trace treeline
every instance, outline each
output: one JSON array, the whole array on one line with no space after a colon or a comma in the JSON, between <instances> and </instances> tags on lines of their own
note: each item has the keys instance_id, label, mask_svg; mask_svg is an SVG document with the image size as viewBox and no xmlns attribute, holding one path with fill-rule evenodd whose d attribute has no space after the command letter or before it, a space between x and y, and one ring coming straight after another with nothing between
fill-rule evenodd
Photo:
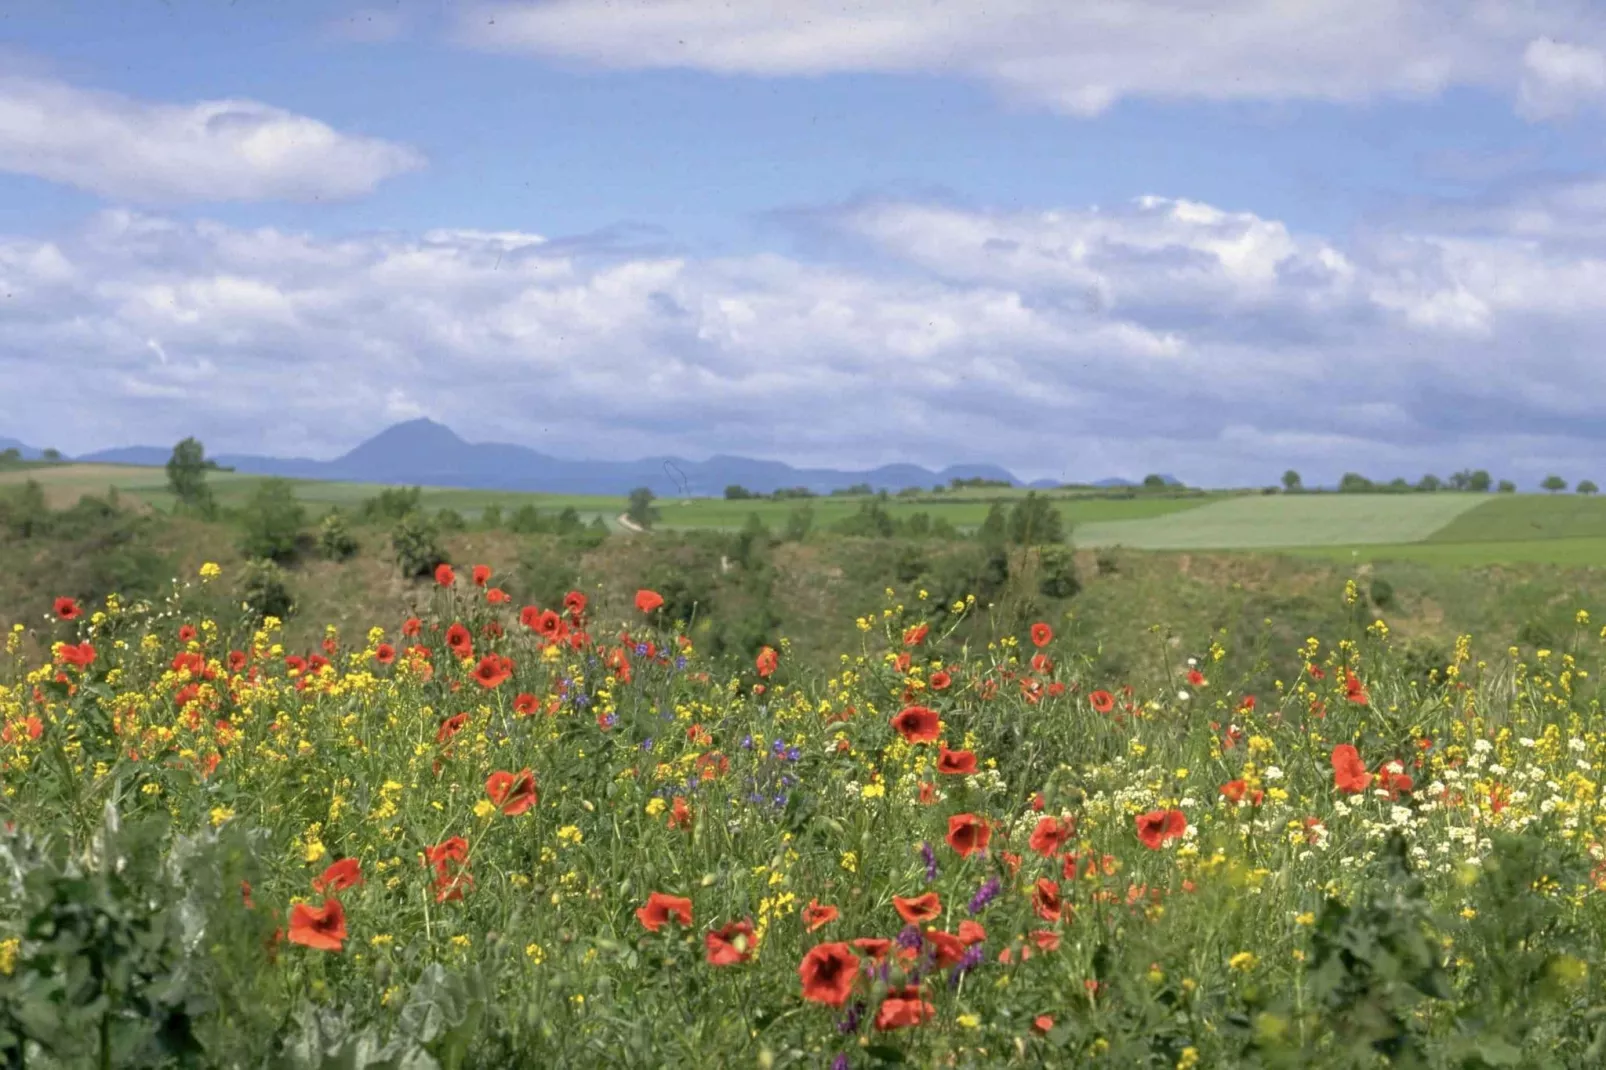
<instances>
[{"instance_id":1,"label":"treeline","mask_svg":"<svg viewBox=\"0 0 1606 1070\"><path fill-rule=\"evenodd\" d=\"M895 492L885 488L877 488L868 483L859 483L829 491L824 497L865 497L893 494L901 498L917 497L926 494L943 494L958 490L981 489L1012 489L1014 484L1006 480L996 480L979 477L962 478L954 477L946 484L935 484L929 489L912 486L902 488ZM725 487L724 500L791 500L815 498L823 496L807 487L780 488L768 493L751 490L739 484L732 484Z\"/></svg>"},{"instance_id":2,"label":"treeline","mask_svg":"<svg viewBox=\"0 0 1606 1070\"><path fill-rule=\"evenodd\" d=\"M1465 469L1443 479L1430 472L1413 483L1400 476L1386 482L1376 482L1358 473L1348 472L1340 478L1337 493L1431 493L1443 491L1481 493L1516 493L1517 485L1507 478L1496 482L1488 471ZM1285 493L1323 493L1323 488L1306 488L1299 473L1291 468L1282 476L1281 487ZM1568 481L1559 475L1549 475L1540 484L1541 488L1553 494L1568 490ZM1578 482L1573 488L1576 493L1587 495L1597 493L1599 488L1593 481L1586 479Z\"/></svg>"}]
</instances>

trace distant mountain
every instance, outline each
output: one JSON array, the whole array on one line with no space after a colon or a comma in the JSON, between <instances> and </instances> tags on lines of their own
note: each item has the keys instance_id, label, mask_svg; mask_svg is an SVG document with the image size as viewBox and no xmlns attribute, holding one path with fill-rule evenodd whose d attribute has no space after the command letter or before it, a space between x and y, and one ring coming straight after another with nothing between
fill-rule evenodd
<instances>
[{"instance_id":1,"label":"distant mountain","mask_svg":"<svg viewBox=\"0 0 1606 1070\"><path fill-rule=\"evenodd\" d=\"M36 460L41 458L41 451L18 440L0 437L0 453L13 449L17 449L24 460Z\"/></svg>"},{"instance_id":2,"label":"distant mountain","mask_svg":"<svg viewBox=\"0 0 1606 1070\"><path fill-rule=\"evenodd\" d=\"M247 473L311 479L557 493L622 495L646 485L660 497L720 497L732 483L760 493L801 486L820 495L862 484L893 492L910 487L930 488L957 479L982 479L1041 489L1058 487L1060 480L1038 480L1026 485L1000 466L981 464L953 465L936 472L916 465L895 464L864 471L801 469L781 462L722 455L698 462L676 457L654 457L625 462L562 460L522 446L494 443L469 443L445 426L425 418L393 425L342 456L329 461L226 454L213 458L219 465ZM161 466L172 453L168 448L137 446L98 451L75 459L80 461ZM1131 485L1117 479L1096 485Z\"/></svg>"}]
</instances>

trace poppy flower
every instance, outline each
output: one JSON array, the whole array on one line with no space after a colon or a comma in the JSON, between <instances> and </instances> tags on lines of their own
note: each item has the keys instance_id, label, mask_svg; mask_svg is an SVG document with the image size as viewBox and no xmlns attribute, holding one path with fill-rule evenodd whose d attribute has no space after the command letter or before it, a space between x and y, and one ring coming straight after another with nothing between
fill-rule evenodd
<instances>
[{"instance_id":1,"label":"poppy flower","mask_svg":"<svg viewBox=\"0 0 1606 1070\"><path fill-rule=\"evenodd\" d=\"M1031 642L1038 648L1046 647L1053 640L1054 634L1052 628L1044 622L1037 622L1032 625L1030 631Z\"/></svg>"},{"instance_id":2,"label":"poppy flower","mask_svg":"<svg viewBox=\"0 0 1606 1070\"><path fill-rule=\"evenodd\" d=\"M891 724L909 743L922 743L937 742L940 732L940 724L938 714L930 708L917 705L910 705L892 718Z\"/></svg>"},{"instance_id":3,"label":"poppy flower","mask_svg":"<svg viewBox=\"0 0 1606 1070\"><path fill-rule=\"evenodd\" d=\"M539 702L535 695L528 693L519 693L516 697L514 703L514 711L522 716L531 716L538 712Z\"/></svg>"},{"instance_id":4,"label":"poppy flower","mask_svg":"<svg viewBox=\"0 0 1606 1070\"><path fill-rule=\"evenodd\" d=\"M1154 850L1162 849L1167 843L1184 835L1187 825L1186 815L1180 810L1153 810L1137 816L1136 821L1137 834L1141 842L1147 847Z\"/></svg>"},{"instance_id":5,"label":"poppy flower","mask_svg":"<svg viewBox=\"0 0 1606 1070\"><path fill-rule=\"evenodd\" d=\"M472 636L468 629L460 623L455 622L447 629L445 640L448 647L458 659L464 659L472 656Z\"/></svg>"},{"instance_id":6,"label":"poppy flower","mask_svg":"<svg viewBox=\"0 0 1606 1070\"><path fill-rule=\"evenodd\" d=\"M877 1011L874 1027L882 1032L917 1025L935 1016L935 1008L933 1004L922 999L919 985L911 985L889 990Z\"/></svg>"},{"instance_id":7,"label":"poppy flower","mask_svg":"<svg viewBox=\"0 0 1606 1070\"><path fill-rule=\"evenodd\" d=\"M1032 898L1034 912L1040 917L1049 922L1056 922L1060 920L1062 907L1059 884L1050 878L1041 878L1033 885Z\"/></svg>"},{"instance_id":8,"label":"poppy flower","mask_svg":"<svg viewBox=\"0 0 1606 1070\"><path fill-rule=\"evenodd\" d=\"M412 637L416 637L420 635L422 630L422 621L417 617L409 617L403 624L401 629L404 636Z\"/></svg>"},{"instance_id":9,"label":"poppy flower","mask_svg":"<svg viewBox=\"0 0 1606 1070\"><path fill-rule=\"evenodd\" d=\"M1061 942L1061 937L1059 933L1051 930L1034 930L1028 935L1038 949L1046 953L1059 950Z\"/></svg>"},{"instance_id":10,"label":"poppy flower","mask_svg":"<svg viewBox=\"0 0 1606 1070\"><path fill-rule=\"evenodd\" d=\"M967 919L960 922L957 934L961 942L968 947L985 941L987 936L985 928L979 923L973 920Z\"/></svg>"},{"instance_id":11,"label":"poppy flower","mask_svg":"<svg viewBox=\"0 0 1606 1070\"><path fill-rule=\"evenodd\" d=\"M903 637L904 646L913 646L921 644L926 638L929 633L929 624L921 623L905 630Z\"/></svg>"},{"instance_id":12,"label":"poppy flower","mask_svg":"<svg viewBox=\"0 0 1606 1070\"><path fill-rule=\"evenodd\" d=\"M307 904L296 904L291 912L288 939L292 942L320 950L340 952L347 935L345 914L339 899L326 898L321 908L315 908Z\"/></svg>"},{"instance_id":13,"label":"poppy flower","mask_svg":"<svg viewBox=\"0 0 1606 1070\"><path fill-rule=\"evenodd\" d=\"M664 605L664 599L659 593L646 589L640 589L635 596L635 605L638 611L644 614L650 613Z\"/></svg>"},{"instance_id":14,"label":"poppy flower","mask_svg":"<svg viewBox=\"0 0 1606 1070\"><path fill-rule=\"evenodd\" d=\"M82 614L81 607L77 601L69 597L57 597L54 602L54 612L59 619L68 621L78 619Z\"/></svg>"},{"instance_id":15,"label":"poppy flower","mask_svg":"<svg viewBox=\"0 0 1606 1070\"><path fill-rule=\"evenodd\" d=\"M547 640L556 640L563 637L565 626L562 619L555 611L547 610L540 613L535 624L535 630Z\"/></svg>"},{"instance_id":16,"label":"poppy flower","mask_svg":"<svg viewBox=\"0 0 1606 1070\"><path fill-rule=\"evenodd\" d=\"M237 650L231 650L227 656L227 663L229 671L234 672L239 672L245 668L248 660L246 655L243 651Z\"/></svg>"},{"instance_id":17,"label":"poppy flower","mask_svg":"<svg viewBox=\"0 0 1606 1070\"><path fill-rule=\"evenodd\" d=\"M1396 760L1383 763L1376 774L1376 782L1381 789L1387 792L1390 800L1397 800L1401 793L1411 793L1414 788L1414 779L1409 775L1404 773L1402 764Z\"/></svg>"},{"instance_id":18,"label":"poppy flower","mask_svg":"<svg viewBox=\"0 0 1606 1070\"><path fill-rule=\"evenodd\" d=\"M1359 705L1367 705L1369 701L1368 693L1357 677L1346 668L1345 675L1346 700Z\"/></svg>"},{"instance_id":19,"label":"poppy flower","mask_svg":"<svg viewBox=\"0 0 1606 1070\"><path fill-rule=\"evenodd\" d=\"M1089 700L1096 713L1107 714L1113 710L1115 703L1114 697L1109 691L1101 689L1090 693Z\"/></svg>"},{"instance_id":20,"label":"poppy flower","mask_svg":"<svg viewBox=\"0 0 1606 1070\"><path fill-rule=\"evenodd\" d=\"M359 860L355 858L345 858L330 864L319 877L314 879L311 885L314 892L321 894L328 892L339 892L362 883Z\"/></svg>"},{"instance_id":21,"label":"poppy flower","mask_svg":"<svg viewBox=\"0 0 1606 1070\"><path fill-rule=\"evenodd\" d=\"M1362 761L1356 748L1350 744L1339 744L1333 748L1330 757L1331 766L1334 772L1334 784L1337 789L1347 794L1356 794L1366 791L1372 781L1372 777Z\"/></svg>"},{"instance_id":22,"label":"poppy flower","mask_svg":"<svg viewBox=\"0 0 1606 1070\"><path fill-rule=\"evenodd\" d=\"M1051 1031L1055 1023L1054 1017L1047 1015L1039 1015L1034 1018L1033 1023L1033 1030L1040 1035L1044 1035Z\"/></svg>"},{"instance_id":23,"label":"poppy flower","mask_svg":"<svg viewBox=\"0 0 1606 1070\"><path fill-rule=\"evenodd\" d=\"M694 816L693 812L684 796L678 796L674 797L668 821L669 827L677 829L691 829L694 823Z\"/></svg>"},{"instance_id":24,"label":"poppy flower","mask_svg":"<svg viewBox=\"0 0 1606 1070\"><path fill-rule=\"evenodd\" d=\"M486 592L486 600L488 604L496 605L509 603L512 599L511 596L499 587L491 587Z\"/></svg>"},{"instance_id":25,"label":"poppy flower","mask_svg":"<svg viewBox=\"0 0 1606 1070\"><path fill-rule=\"evenodd\" d=\"M729 922L723 928L705 933L705 961L711 966L729 966L749 961L756 946L755 928L749 920Z\"/></svg>"},{"instance_id":26,"label":"poppy flower","mask_svg":"<svg viewBox=\"0 0 1606 1070\"><path fill-rule=\"evenodd\" d=\"M528 810L539 802L539 795L533 773L528 767L516 773L501 771L493 772L484 784L488 799L506 816L516 816Z\"/></svg>"},{"instance_id":27,"label":"poppy flower","mask_svg":"<svg viewBox=\"0 0 1606 1070\"><path fill-rule=\"evenodd\" d=\"M802 915L807 932L813 932L835 920L839 917L839 910L835 905L820 905L816 899L811 899L808 905L803 908Z\"/></svg>"},{"instance_id":28,"label":"poppy flower","mask_svg":"<svg viewBox=\"0 0 1606 1070\"><path fill-rule=\"evenodd\" d=\"M852 946L866 955L874 962L879 963L884 959L893 946L893 942L889 939L866 937L861 937L851 941Z\"/></svg>"},{"instance_id":29,"label":"poppy flower","mask_svg":"<svg viewBox=\"0 0 1606 1070\"><path fill-rule=\"evenodd\" d=\"M1040 818L1027 843L1033 851L1045 857L1051 857L1058 853L1074 834L1075 828L1074 822L1052 817Z\"/></svg>"},{"instance_id":30,"label":"poppy flower","mask_svg":"<svg viewBox=\"0 0 1606 1070\"><path fill-rule=\"evenodd\" d=\"M845 943L834 942L817 945L805 954L798 968L804 999L838 1007L845 1003L852 989L860 967L860 960Z\"/></svg>"},{"instance_id":31,"label":"poppy flower","mask_svg":"<svg viewBox=\"0 0 1606 1070\"><path fill-rule=\"evenodd\" d=\"M962 858L976 852L985 850L990 838L991 830L986 821L969 812L949 817L946 841Z\"/></svg>"},{"instance_id":32,"label":"poppy flower","mask_svg":"<svg viewBox=\"0 0 1606 1070\"><path fill-rule=\"evenodd\" d=\"M1191 669L1187 675L1187 681L1189 686L1197 688L1205 686L1207 682L1202 672L1196 669Z\"/></svg>"},{"instance_id":33,"label":"poppy flower","mask_svg":"<svg viewBox=\"0 0 1606 1070\"><path fill-rule=\"evenodd\" d=\"M649 896L647 903L636 910L636 916L643 926L654 933L658 932L666 922L672 919L685 926L692 925L692 901L688 898L673 896L654 891Z\"/></svg>"},{"instance_id":34,"label":"poppy flower","mask_svg":"<svg viewBox=\"0 0 1606 1070\"><path fill-rule=\"evenodd\" d=\"M1244 797L1247 791L1247 782L1242 779L1234 779L1223 784L1218 792L1229 801L1235 803L1240 802Z\"/></svg>"},{"instance_id":35,"label":"poppy flower","mask_svg":"<svg viewBox=\"0 0 1606 1070\"><path fill-rule=\"evenodd\" d=\"M948 689L951 685L952 679L949 673L943 670L938 670L932 673L928 681L928 686L935 691L943 691Z\"/></svg>"},{"instance_id":36,"label":"poppy flower","mask_svg":"<svg viewBox=\"0 0 1606 1070\"><path fill-rule=\"evenodd\" d=\"M755 659L755 666L758 673L761 677L767 678L774 672L778 664L778 653L769 646L764 646Z\"/></svg>"},{"instance_id":37,"label":"poppy flower","mask_svg":"<svg viewBox=\"0 0 1606 1070\"><path fill-rule=\"evenodd\" d=\"M437 566L435 573L435 580L438 585L444 587L450 587L455 583L456 575L454 569L448 564L442 563Z\"/></svg>"},{"instance_id":38,"label":"poppy flower","mask_svg":"<svg viewBox=\"0 0 1606 1070\"><path fill-rule=\"evenodd\" d=\"M485 587L489 580L492 571L489 566L483 565L474 565L471 570L471 576L473 584L478 587Z\"/></svg>"},{"instance_id":39,"label":"poppy flower","mask_svg":"<svg viewBox=\"0 0 1606 1070\"><path fill-rule=\"evenodd\" d=\"M492 654L481 659L473 673L474 679L483 687L489 689L497 687L511 677L512 663L504 657Z\"/></svg>"},{"instance_id":40,"label":"poppy flower","mask_svg":"<svg viewBox=\"0 0 1606 1070\"><path fill-rule=\"evenodd\" d=\"M941 930L932 928L926 930L925 935L927 941L935 951L936 965L940 968L946 968L955 965L964 957L966 945L959 937Z\"/></svg>"},{"instance_id":41,"label":"poppy flower","mask_svg":"<svg viewBox=\"0 0 1606 1070\"><path fill-rule=\"evenodd\" d=\"M572 618L578 620L585 611L587 604L587 597L579 591L569 591L562 600L565 608Z\"/></svg>"},{"instance_id":42,"label":"poppy flower","mask_svg":"<svg viewBox=\"0 0 1606 1070\"><path fill-rule=\"evenodd\" d=\"M892 903L899 914L908 924L917 924L938 918L942 912L939 896L936 892L928 892L916 897L907 898L898 896L892 896Z\"/></svg>"},{"instance_id":43,"label":"poppy flower","mask_svg":"<svg viewBox=\"0 0 1606 1070\"><path fill-rule=\"evenodd\" d=\"M942 774L957 775L974 774L977 770L976 754L968 750L951 750L942 745L937 762L937 771Z\"/></svg>"},{"instance_id":44,"label":"poppy flower","mask_svg":"<svg viewBox=\"0 0 1606 1070\"><path fill-rule=\"evenodd\" d=\"M387 643L381 643L375 648L374 657L379 664L388 666L394 662L396 655L395 647Z\"/></svg>"},{"instance_id":45,"label":"poppy flower","mask_svg":"<svg viewBox=\"0 0 1606 1070\"><path fill-rule=\"evenodd\" d=\"M439 727L437 733L437 743L444 743L449 740L463 727L468 723L469 715L466 711L448 717Z\"/></svg>"},{"instance_id":46,"label":"poppy flower","mask_svg":"<svg viewBox=\"0 0 1606 1070\"><path fill-rule=\"evenodd\" d=\"M81 670L85 669L95 660L96 654L95 648L87 641L76 645L63 644L58 653L58 658L62 663L72 665Z\"/></svg>"}]
</instances>

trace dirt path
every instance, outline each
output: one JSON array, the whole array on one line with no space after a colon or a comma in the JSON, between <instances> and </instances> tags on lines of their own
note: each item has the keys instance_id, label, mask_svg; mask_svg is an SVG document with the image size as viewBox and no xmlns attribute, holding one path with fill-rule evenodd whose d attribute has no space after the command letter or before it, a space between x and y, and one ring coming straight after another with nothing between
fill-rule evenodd
<instances>
[{"instance_id":1,"label":"dirt path","mask_svg":"<svg viewBox=\"0 0 1606 1070\"><path fill-rule=\"evenodd\" d=\"M627 514L621 514L616 518L619 525L629 531L640 534L646 534L648 532L629 518Z\"/></svg>"}]
</instances>

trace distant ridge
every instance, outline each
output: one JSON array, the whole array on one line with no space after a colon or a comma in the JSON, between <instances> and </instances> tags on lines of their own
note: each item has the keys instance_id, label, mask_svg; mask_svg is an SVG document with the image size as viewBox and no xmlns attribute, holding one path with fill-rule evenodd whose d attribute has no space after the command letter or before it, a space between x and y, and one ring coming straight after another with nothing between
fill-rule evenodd
<instances>
[{"instance_id":1,"label":"distant ridge","mask_svg":"<svg viewBox=\"0 0 1606 1070\"><path fill-rule=\"evenodd\" d=\"M913 464L893 464L863 471L796 467L783 463L721 454L700 462L669 456L619 462L571 460L553 457L523 446L497 443L469 443L445 425L422 417L391 426L332 461L226 454L213 457L217 464L246 473L310 479L553 493L621 495L644 485L660 497L720 497L733 484L761 494L799 486L821 495L863 484L893 492L913 487L925 489L957 479L996 481L1032 489L1052 489L1061 485L1057 480L1020 481L1002 466L964 463L935 471ZM150 466L163 466L172 452L169 447L131 446L96 451L72 459L77 461ZM27 458L36 458L39 451L0 438L0 450L15 444ZM1101 487L1131 486L1130 481L1115 479L1092 484Z\"/></svg>"}]
</instances>

